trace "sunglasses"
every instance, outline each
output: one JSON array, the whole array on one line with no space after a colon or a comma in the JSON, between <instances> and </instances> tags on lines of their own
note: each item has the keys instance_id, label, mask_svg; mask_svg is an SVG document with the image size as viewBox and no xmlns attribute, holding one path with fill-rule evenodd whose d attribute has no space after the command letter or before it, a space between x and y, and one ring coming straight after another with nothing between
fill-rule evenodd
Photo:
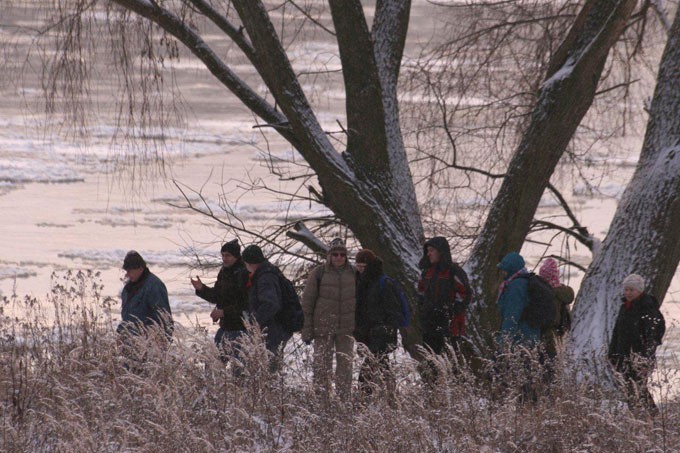
<instances>
[{"instance_id":1,"label":"sunglasses","mask_svg":"<svg viewBox=\"0 0 680 453\"><path fill-rule=\"evenodd\" d=\"M333 257L346 257L346 253L333 252L331 255Z\"/></svg>"}]
</instances>

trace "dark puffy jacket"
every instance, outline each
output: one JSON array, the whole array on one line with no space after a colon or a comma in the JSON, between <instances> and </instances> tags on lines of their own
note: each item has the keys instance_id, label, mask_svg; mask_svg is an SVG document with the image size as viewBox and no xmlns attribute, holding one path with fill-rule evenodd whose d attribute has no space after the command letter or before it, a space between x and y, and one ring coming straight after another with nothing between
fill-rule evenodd
<instances>
[{"instance_id":1,"label":"dark puffy jacket","mask_svg":"<svg viewBox=\"0 0 680 453\"><path fill-rule=\"evenodd\" d=\"M276 318L283 305L282 294L279 277L280 269L265 260L250 277L247 286L250 315L266 333L266 346L268 350L274 352L292 336L281 324Z\"/></svg>"},{"instance_id":2,"label":"dark puffy jacket","mask_svg":"<svg viewBox=\"0 0 680 453\"><path fill-rule=\"evenodd\" d=\"M173 334L174 326L166 287L163 282L146 268L137 282L130 282L126 284L121 293L122 304L121 317L121 322L117 328L118 333L126 332L135 335L141 334L144 326L161 325L169 338Z\"/></svg>"},{"instance_id":3,"label":"dark puffy jacket","mask_svg":"<svg viewBox=\"0 0 680 453\"><path fill-rule=\"evenodd\" d=\"M429 344L428 337L443 337L464 335L464 315L472 295L467 275L463 269L452 260L448 241L443 237L435 237L424 243L423 250L423 256L419 264L422 271L418 287L420 295L418 302L421 325L425 341ZM435 266L431 265L427 256L428 245L434 247L440 254L440 261ZM462 318L463 332L452 331L456 326L451 323L454 317Z\"/></svg>"},{"instance_id":4,"label":"dark puffy jacket","mask_svg":"<svg viewBox=\"0 0 680 453\"><path fill-rule=\"evenodd\" d=\"M359 342L364 343L373 354L389 352L395 349L397 344L397 332L402 320L401 303L391 280L384 277L382 261L378 260L368 263L363 274L358 274L356 297L356 327L354 333L355 339ZM383 285L382 290L380 282L383 278Z\"/></svg>"},{"instance_id":5,"label":"dark puffy jacket","mask_svg":"<svg viewBox=\"0 0 680 453\"><path fill-rule=\"evenodd\" d=\"M638 299L634 300L628 310L624 299L617 317L609 347L608 355L610 360L615 366L618 371L624 371L628 366L628 361L632 353L648 358L653 359L657 347L660 343L665 332L665 320L659 310L657 300L649 294L642 294Z\"/></svg>"},{"instance_id":6,"label":"dark puffy jacket","mask_svg":"<svg viewBox=\"0 0 680 453\"><path fill-rule=\"evenodd\" d=\"M226 330L231 331L243 330L244 328L242 317L244 312L248 313L248 300L245 288L243 284L244 274L246 271L241 259L229 267L222 267L217 277L216 283L213 288L203 285L202 290L196 290L196 295L213 304L218 308L224 310L224 315L220 320L220 327Z\"/></svg>"}]
</instances>

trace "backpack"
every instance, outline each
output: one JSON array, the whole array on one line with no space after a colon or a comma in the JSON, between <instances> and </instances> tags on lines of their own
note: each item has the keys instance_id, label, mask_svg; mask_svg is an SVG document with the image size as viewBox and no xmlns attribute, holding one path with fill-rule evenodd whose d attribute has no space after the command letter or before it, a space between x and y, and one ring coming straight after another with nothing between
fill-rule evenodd
<instances>
[{"instance_id":1,"label":"backpack","mask_svg":"<svg viewBox=\"0 0 680 453\"><path fill-rule=\"evenodd\" d=\"M300 331L304 324L304 316L299 297L293 283L279 270L278 272L279 284L282 296L282 307L275 317L280 324L291 334Z\"/></svg>"},{"instance_id":2,"label":"backpack","mask_svg":"<svg viewBox=\"0 0 680 453\"><path fill-rule=\"evenodd\" d=\"M400 328L404 328L409 327L411 318L409 303L401 285L397 281L390 277L386 275L381 275L379 281L379 287L381 295L382 295L385 286L385 282L389 280L399 300L401 305L401 309L402 319L399 326Z\"/></svg>"},{"instance_id":3,"label":"backpack","mask_svg":"<svg viewBox=\"0 0 680 453\"><path fill-rule=\"evenodd\" d=\"M521 316L521 320L525 321L528 325L534 328L538 328L543 331L556 326L559 321L558 303L553 290L550 284L542 278L534 273L520 275L519 278L526 278L528 281L528 303Z\"/></svg>"}]
</instances>

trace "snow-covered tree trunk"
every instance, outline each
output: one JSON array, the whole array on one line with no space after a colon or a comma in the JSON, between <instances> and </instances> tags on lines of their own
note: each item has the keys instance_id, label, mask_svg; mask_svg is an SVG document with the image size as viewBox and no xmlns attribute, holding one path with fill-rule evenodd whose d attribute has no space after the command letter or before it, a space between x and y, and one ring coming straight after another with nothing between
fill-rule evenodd
<instances>
[{"instance_id":1,"label":"snow-covered tree trunk","mask_svg":"<svg viewBox=\"0 0 680 453\"><path fill-rule=\"evenodd\" d=\"M570 32L552 59L546 77L537 95L537 102L528 127L510 163L500 188L466 266L472 280L476 298L472 311L478 332L475 339L482 344L490 342L489 334L495 330L498 324L495 300L499 282L496 265L507 252L520 250L527 234L542 195L557 165L579 124L591 105L609 52L620 36L637 2L633 0L598 0L586 2Z\"/></svg>"},{"instance_id":2,"label":"snow-covered tree trunk","mask_svg":"<svg viewBox=\"0 0 680 453\"><path fill-rule=\"evenodd\" d=\"M677 12L661 62L647 129L637 168L621 199L600 253L596 255L582 283L573 312L574 323L569 344L570 351L584 364L589 374L600 373L607 370L605 354L621 301L623 279L633 272L645 277L648 292L662 302L680 261L680 141L680 39L680 15Z\"/></svg>"}]
</instances>

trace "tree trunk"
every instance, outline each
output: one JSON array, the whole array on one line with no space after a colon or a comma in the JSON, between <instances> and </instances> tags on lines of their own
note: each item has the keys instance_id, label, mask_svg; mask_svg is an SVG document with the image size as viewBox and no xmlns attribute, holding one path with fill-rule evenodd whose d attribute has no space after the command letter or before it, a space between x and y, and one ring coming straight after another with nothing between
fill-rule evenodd
<instances>
[{"instance_id":1,"label":"tree trunk","mask_svg":"<svg viewBox=\"0 0 680 453\"><path fill-rule=\"evenodd\" d=\"M593 101L598 83L609 52L620 36L636 3L636 0L595 0L586 3L565 41L551 61L548 74L538 94L537 104L532 114L530 123L511 161L498 193L494 200L480 235L476 242L466 267L471 277L476 296L472 309L477 334L474 339L481 345L491 346L491 332L497 329L498 319L495 301L499 280L496 265L505 254L511 251L520 251L545 188L574 133Z\"/></svg>"},{"instance_id":2,"label":"tree trunk","mask_svg":"<svg viewBox=\"0 0 680 453\"><path fill-rule=\"evenodd\" d=\"M608 371L604 356L621 303L622 290L621 283L628 274L637 273L644 277L647 285L647 291L662 302L680 261L680 196L680 98L680 15L677 12L661 62L647 129L637 168L621 199L600 253L596 255L582 283L573 312L574 323L568 348L591 375Z\"/></svg>"}]
</instances>

